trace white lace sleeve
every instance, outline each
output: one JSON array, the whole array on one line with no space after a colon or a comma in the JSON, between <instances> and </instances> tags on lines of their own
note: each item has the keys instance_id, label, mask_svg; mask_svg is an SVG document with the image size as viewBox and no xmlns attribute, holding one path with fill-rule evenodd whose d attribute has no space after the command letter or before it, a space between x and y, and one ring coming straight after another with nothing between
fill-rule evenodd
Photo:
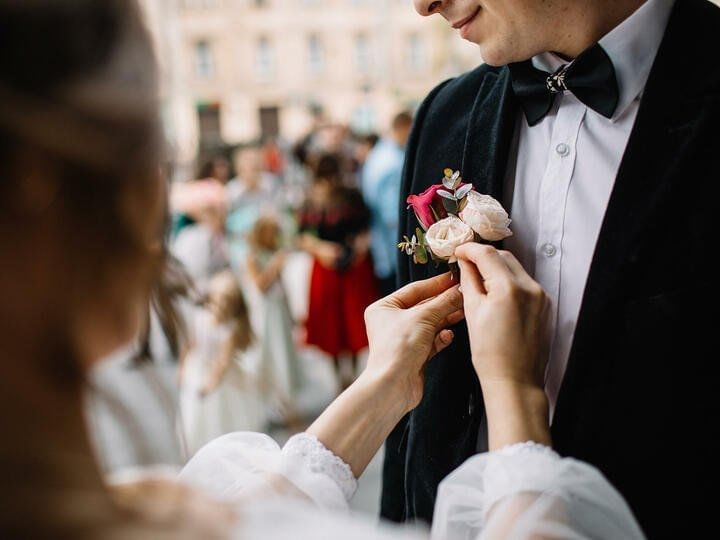
<instances>
[{"instance_id":1,"label":"white lace sleeve","mask_svg":"<svg viewBox=\"0 0 720 540\"><path fill-rule=\"evenodd\" d=\"M293 463L297 460L305 464L310 471L317 474L322 474L334 480L343 493L345 499L349 501L357 489L357 481L349 465L326 448L315 436L305 433L301 433L290 438L284 447L282 452L286 459L286 463Z\"/></svg>"},{"instance_id":2,"label":"white lace sleeve","mask_svg":"<svg viewBox=\"0 0 720 540\"><path fill-rule=\"evenodd\" d=\"M602 538L644 539L644 536L625 501L596 468L579 461L561 457L548 447L533 443L522 443L493 452L472 457L443 481L440 486L435 511L432 533L434 539L453 540L496 539L545 539L566 538L581 539Z\"/></svg>"},{"instance_id":3,"label":"white lace sleeve","mask_svg":"<svg viewBox=\"0 0 720 540\"><path fill-rule=\"evenodd\" d=\"M202 447L181 471L180 478L215 496L229 500L236 500L245 496L255 496L259 493L277 493L279 476L319 507L336 510L347 510L347 502L355 491L357 483L348 465L322 445L316 438L307 434L293 436L282 450L269 436L257 433L239 432L223 436ZM288 489L283 492L288 496Z\"/></svg>"}]
</instances>

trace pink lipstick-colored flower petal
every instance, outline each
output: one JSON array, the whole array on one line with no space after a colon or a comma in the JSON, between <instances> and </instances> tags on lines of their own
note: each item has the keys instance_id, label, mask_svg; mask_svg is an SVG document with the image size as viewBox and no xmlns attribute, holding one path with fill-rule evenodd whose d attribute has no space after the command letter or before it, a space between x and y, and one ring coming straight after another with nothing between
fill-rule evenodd
<instances>
[{"instance_id":1,"label":"pink lipstick-colored flower petal","mask_svg":"<svg viewBox=\"0 0 720 540\"><path fill-rule=\"evenodd\" d=\"M445 187L441 184L437 184L431 186L419 195L410 195L406 201L413 210L421 225L425 231L437 221L436 217L443 218L446 214L439 197L436 192Z\"/></svg>"}]
</instances>

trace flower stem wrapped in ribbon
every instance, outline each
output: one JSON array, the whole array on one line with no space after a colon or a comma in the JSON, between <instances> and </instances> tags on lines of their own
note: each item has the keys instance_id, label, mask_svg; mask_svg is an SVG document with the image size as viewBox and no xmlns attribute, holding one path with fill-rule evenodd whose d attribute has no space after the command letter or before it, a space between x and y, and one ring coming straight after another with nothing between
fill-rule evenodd
<instances>
[{"instance_id":1,"label":"flower stem wrapped in ribbon","mask_svg":"<svg viewBox=\"0 0 720 540\"><path fill-rule=\"evenodd\" d=\"M415 264L427 264L431 258L436 264L449 263L453 272L458 272L454 252L457 247L468 242L476 242L483 243L500 241L513 234L509 227L511 221L508 214L499 202L490 196L476 192L471 184L464 184L459 171L445 169L442 183L431 186L420 195L411 195L407 198L408 208L412 208L419 224L412 238L405 237L398 247L414 259Z\"/></svg>"}]
</instances>

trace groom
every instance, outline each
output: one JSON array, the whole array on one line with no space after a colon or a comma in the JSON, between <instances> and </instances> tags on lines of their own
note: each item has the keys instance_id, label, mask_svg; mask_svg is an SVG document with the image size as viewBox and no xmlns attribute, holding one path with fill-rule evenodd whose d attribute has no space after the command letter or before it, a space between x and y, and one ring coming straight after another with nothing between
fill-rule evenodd
<instances>
[{"instance_id":1,"label":"groom","mask_svg":"<svg viewBox=\"0 0 720 540\"><path fill-rule=\"evenodd\" d=\"M419 14L440 14L466 39L478 44L487 64L433 89L420 108L408 146L401 199L439 182L444 168L460 169L465 180L504 203L513 219L514 236L504 242L553 299L553 335L546 387L551 409L553 442L557 452L595 464L626 498L649 537L688 537L692 529L713 522L713 501L717 499L720 417L717 369L717 289L714 278L718 235L720 167L720 9L704 0L414 0ZM387 444L381 513L391 520L431 519L438 483L467 458L487 448L482 396L472 369L466 328L458 327L455 342L427 367L424 402L397 427ZM431 265L417 266L400 254L400 284L424 278L435 272ZM418 223L403 207L400 233L411 235Z\"/></svg>"}]
</instances>

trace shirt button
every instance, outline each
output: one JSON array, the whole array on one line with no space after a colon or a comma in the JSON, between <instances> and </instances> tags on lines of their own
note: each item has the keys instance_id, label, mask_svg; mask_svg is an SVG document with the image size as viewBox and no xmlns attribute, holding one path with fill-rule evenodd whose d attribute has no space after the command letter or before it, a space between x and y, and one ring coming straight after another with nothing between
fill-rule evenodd
<instances>
[{"instance_id":1,"label":"shirt button","mask_svg":"<svg viewBox=\"0 0 720 540\"><path fill-rule=\"evenodd\" d=\"M549 243L545 243L541 248L544 255L548 257L552 257L556 255L557 251L557 249L553 244Z\"/></svg>"},{"instance_id":2,"label":"shirt button","mask_svg":"<svg viewBox=\"0 0 720 540\"><path fill-rule=\"evenodd\" d=\"M565 157L569 155L570 153L570 146L564 143L561 143L556 146L556 151L561 157Z\"/></svg>"}]
</instances>

